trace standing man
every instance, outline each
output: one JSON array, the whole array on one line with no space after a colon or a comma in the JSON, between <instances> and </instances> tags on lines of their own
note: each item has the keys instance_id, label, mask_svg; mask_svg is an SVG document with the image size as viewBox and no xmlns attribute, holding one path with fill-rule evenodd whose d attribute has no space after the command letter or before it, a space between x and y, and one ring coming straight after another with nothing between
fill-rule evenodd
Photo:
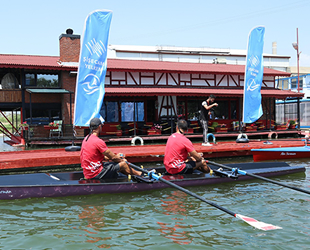
<instances>
[{"instance_id":1,"label":"standing man","mask_svg":"<svg viewBox=\"0 0 310 250\"><path fill-rule=\"evenodd\" d=\"M168 173L173 174L191 174L196 169L197 169L205 173L209 173L210 169L207 165L201 154L198 154L194 148L192 143L189 139L184 136L184 132L187 131L187 122L184 120L179 120L177 123L176 130L177 132L171 135L168 139L166 146L164 160L164 164L166 169Z\"/></svg>"},{"instance_id":2,"label":"standing man","mask_svg":"<svg viewBox=\"0 0 310 250\"><path fill-rule=\"evenodd\" d=\"M141 175L141 172L130 168L123 157L122 153L115 154L109 150L104 141L99 138L99 134L102 126L102 121L98 118L93 118L90 122L90 134L85 137L82 144L80 158L84 176L85 179L109 179L118 177L118 172L128 175ZM108 160L108 162L103 162L103 160Z\"/></svg>"},{"instance_id":3,"label":"standing man","mask_svg":"<svg viewBox=\"0 0 310 250\"><path fill-rule=\"evenodd\" d=\"M215 97L214 95L210 95L208 99L207 100L202 102L201 106L200 115L200 122L203 129L203 141L202 146L211 146L211 145L208 141L207 135L208 131L208 124L209 118L211 114L211 110L213 107L217 107L219 105L216 103L214 103Z\"/></svg>"}]
</instances>

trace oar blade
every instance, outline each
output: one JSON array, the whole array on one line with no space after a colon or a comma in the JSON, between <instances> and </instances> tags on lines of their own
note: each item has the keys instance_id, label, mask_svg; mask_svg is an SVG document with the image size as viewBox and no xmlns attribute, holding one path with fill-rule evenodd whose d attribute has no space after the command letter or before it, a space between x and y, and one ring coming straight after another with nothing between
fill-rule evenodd
<instances>
[{"instance_id":1,"label":"oar blade","mask_svg":"<svg viewBox=\"0 0 310 250\"><path fill-rule=\"evenodd\" d=\"M282 227L277 226L258 221L255 219L245 216L244 216L240 214L236 214L235 217L240 219L244 221L250 225L258 229L266 231L280 229L282 229Z\"/></svg>"}]
</instances>

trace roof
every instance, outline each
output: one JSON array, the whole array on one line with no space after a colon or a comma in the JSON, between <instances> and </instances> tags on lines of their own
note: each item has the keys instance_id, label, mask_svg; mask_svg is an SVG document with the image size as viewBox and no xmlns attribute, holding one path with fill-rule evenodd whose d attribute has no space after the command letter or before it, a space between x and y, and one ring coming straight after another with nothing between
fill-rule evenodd
<instances>
[{"instance_id":1,"label":"roof","mask_svg":"<svg viewBox=\"0 0 310 250\"><path fill-rule=\"evenodd\" d=\"M9 68L18 68L39 69L60 69L63 67L56 61L59 61L59 56L46 56L26 55L22 55L4 54L0 54L0 67Z\"/></svg>"},{"instance_id":2,"label":"roof","mask_svg":"<svg viewBox=\"0 0 310 250\"><path fill-rule=\"evenodd\" d=\"M136 60L116 59L108 59L108 64L107 66L109 71L126 71L159 72L187 73L208 74L230 74L243 75L245 71L245 65L219 64L195 63L179 62L157 61ZM280 71L267 68L264 68L264 76L290 76L290 73Z\"/></svg>"},{"instance_id":3,"label":"roof","mask_svg":"<svg viewBox=\"0 0 310 250\"><path fill-rule=\"evenodd\" d=\"M215 74L228 74L243 75L245 70L245 65L218 64L198 63L177 62L157 61L138 60L116 59L108 59L107 67L109 71L115 71L158 72L183 73ZM45 69L48 70L77 70L79 63L61 64L58 56L46 56L24 55L0 54L0 67L9 68ZM290 73L280 71L267 68L264 68L264 76L290 76Z\"/></svg>"},{"instance_id":4,"label":"roof","mask_svg":"<svg viewBox=\"0 0 310 250\"><path fill-rule=\"evenodd\" d=\"M239 97L243 96L243 88L235 89L229 88L196 88L174 87L113 87L106 87L105 92L107 96L120 96L124 95L135 96L202 96L204 97L212 94L217 96L226 97ZM304 93L299 93L288 90L272 89L262 89L261 93L263 97L273 97L279 99L284 99L288 97L303 97Z\"/></svg>"}]
</instances>

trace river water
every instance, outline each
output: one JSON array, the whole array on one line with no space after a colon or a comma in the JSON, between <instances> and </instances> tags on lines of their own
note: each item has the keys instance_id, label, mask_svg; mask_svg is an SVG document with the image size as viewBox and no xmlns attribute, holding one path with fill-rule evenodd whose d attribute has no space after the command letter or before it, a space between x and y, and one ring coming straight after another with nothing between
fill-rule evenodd
<instances>
[{"instance_id":1,"label":"river water","mask_svg":"<svg viewBox=\"0 0 310 250\"><path fill-rule=\"evenodd\" d=\"M309 249L310 241L310 216L309 195L257 180L188 188L189 190L234 212L251 217L264 222L283 227L283 229L265 232L251 227L244 222L179 191L172 189L168 189L128 194L83 196L60 198L48 198L5 201L0 201L0 218L1 232L0 249L99 249L103 248L116 249L258 249ZM309 190L310 171L308 167L306 172L278 178L274 180ZM250 161L251 157L226 160L230 162ZM300 164L307 165L306 159L288 162L293 165Z\"/></svg>"},{"instance_id":2,"label":"river water","mask_svg":"<svg viewBox=\"0 0 310 250\"><path fill-rule=\"evenodd\" d=\"M209 186L193 187L189 190L236 213L248 216L264 222L279 226L284 229L265 232L251 227L244 222L179 191L172 189L168 189L128 194L83 196L60 198L48 198L5 201L0 201L0 249L100 249L104 248L117 249L239 249L310 249L310 196L296 191L258 180L243 182L237 182ZM307 168L306 172L283 177L275 178L275 180L309 190L310 172L307 159L301 159L287 162L292 165L303 165ZM250 162L251 158L243 158L221 159L215 161L220 163L235 162ZM149 164L150 168L157 164Z\"/></svg>"}]
</instances>

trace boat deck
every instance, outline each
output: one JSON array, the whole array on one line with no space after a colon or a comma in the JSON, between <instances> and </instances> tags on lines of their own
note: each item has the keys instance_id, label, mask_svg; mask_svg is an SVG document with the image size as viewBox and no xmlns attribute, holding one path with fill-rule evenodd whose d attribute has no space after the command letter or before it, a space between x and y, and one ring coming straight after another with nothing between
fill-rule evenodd
<instances>
[{"instance_id":1,"label":"boat deck","mask_svg":"<svg viewBox=\"0 0 310 250\"><path fill-rule=\"evenodd\" d=\"M80 164L80 151L66 152L63 147L57 149L28 150L20 151L0 152L0 170L5 171L22 170L32 168L49 168L65 166L72 166ZM252 155L251 149L269 148L288 147L297 147L304 146L305 142L298 139L279 139L277 140L272 140L272 144L264 144L265 140L252 140L248 143L224 142L219 142L210 146L201 146L201 143L194 143L194 146L197 151L203 153L206 159L211 158L242 156ZM128 161L134 163L143 162L162 161L163 159L165 148L165 144L156 144L158 145L128 146L110 146L109 148L115 153L124 153Z\"/></svg>"}]
</instances>

